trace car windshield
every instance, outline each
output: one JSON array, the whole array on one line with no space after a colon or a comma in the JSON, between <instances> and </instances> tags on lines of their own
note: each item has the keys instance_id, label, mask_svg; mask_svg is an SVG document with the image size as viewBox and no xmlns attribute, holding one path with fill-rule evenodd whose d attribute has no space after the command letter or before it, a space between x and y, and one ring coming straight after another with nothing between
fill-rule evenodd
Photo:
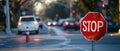
<instances>
[{"instance_id":1,"label":"car windshield","mask_svg":"<svg viewBox=\"0 0 120 51\"><path fill-rule=\"evenodd\" d=\"M68 20L68 22L71 22L72 23L76 21L72 20Z\"/></svg>"},{"instance_id":2,"label":"car windshield","mask_svg":"<svg viewBox=\"0 0 120 51\"><path fill-rule=\"evenodd\" d=\"M117 23L115 21L111 20L107 20L108 23Z\"/></svg>"},{"instance_id":3,"label":"car windshield","mask_svg":"<svg viewBox=\"0 0 120 51\"><path fill-rule=\"evenodd\" d=\"M21 21L23 22L30 21L34 21L34 18L30 17L32 18L22 18Z\"/></svg>"},{"instance_id":4,"label":"car windshield","mask_svg":"<svg viewBox=\"0 0 120 51\"><path fill-rule=\"evenodd\" d=\"M37 19L37 21L40 21L40 19Z\"/></svg>"}]
</instances>

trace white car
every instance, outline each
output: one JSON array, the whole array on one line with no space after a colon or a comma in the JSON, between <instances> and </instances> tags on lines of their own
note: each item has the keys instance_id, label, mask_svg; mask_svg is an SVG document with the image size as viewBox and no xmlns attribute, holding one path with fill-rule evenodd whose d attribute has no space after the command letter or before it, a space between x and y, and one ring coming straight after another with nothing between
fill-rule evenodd
<instances>
[{"instance_id":1,"label":"white car","mask_svg":"<svg viewBox=\"0 0 120 51\"><path fill-rule=\"evenodd\" d=\"M35 17L36 16L22 16L19 18L18 27L18 34L21 34L22 32L26 32L27 30L31 32L34 32L38 34L39 32L39 25Z\"/></svg>"}]
</instances>

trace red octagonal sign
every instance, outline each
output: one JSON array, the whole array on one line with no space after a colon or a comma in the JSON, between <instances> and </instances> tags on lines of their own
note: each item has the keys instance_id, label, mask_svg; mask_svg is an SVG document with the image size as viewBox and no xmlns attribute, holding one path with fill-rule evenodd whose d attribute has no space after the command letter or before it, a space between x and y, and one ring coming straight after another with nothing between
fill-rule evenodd
<instances>
[{"instance_id":1,"label":"red octagonal sign","mask_svg":"<svg viewBox=\"0 0 120 51\"><path fill-rule=\"evenodd\" d=\"M84 19L83 17L80 23L80 30L83 35L84 35L85 39L87 39L89 41L97 41L98 40L105 35L107 29L106 25L107 27L106 22L106 20L104 18L100 13L96 12L88 12L84 17Z\"/></svg>"}]
</instances>

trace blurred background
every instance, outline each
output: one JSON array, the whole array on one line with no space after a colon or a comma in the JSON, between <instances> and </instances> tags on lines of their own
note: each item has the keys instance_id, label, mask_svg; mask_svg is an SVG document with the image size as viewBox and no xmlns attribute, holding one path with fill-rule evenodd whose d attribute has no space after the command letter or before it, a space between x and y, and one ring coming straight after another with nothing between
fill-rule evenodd
<instances>
[{"instance_id":1,"label":"blurred background","mask_svg":"<svg viewBox=\"0 0 120 51\"><path fill-rule=\"evenodd\" d=\"M119 0L110 0L104 3L104 1L102 0L89 0L91 1L85 0L63 0L65 1L61 0L28 0L30 1L26 0L9 0L9 5L10 5L9 7L10 13L11 27L16 27L16 23L18 19L21 15L25 14L29 15L30 14L34 14L34 15L43 17L46 20L51 19L55 19L56 17L56 13L59 17L60 18L69 18L71 17L70 15L71 13L69 12L73 12L72 13L72 18L76 19L80 19L80 18L84 17L84 15L88 12L99 12L103 14L103 15L106 19L110 19L116 22L120 25L120 20L119 13L120 15L119 10L120 12L119 7L119 2L120 4ZM0 25L4 25L5 27L5 19L4 6L6 5L5 0L0 0ZM34 13L29 13L29 12L33 12ZM28 10L28 14L27 12ZM29 11L30 10L32 11Z\"/></svg>"},{"instance_id":2,"label":"blurred background","mask_svg":"<svg viewBox=\"0 0 120 51\"><path fill-rule=\"evenodd\" d=\"M106 32L104 37L99 41L97 41L93 44L95 44L96 51L120 51L120 0L0 0L0 51L17 51L15 50L24 51L91 51L91 42L86 40L83 35L80 31L80 20L89 12L97 12L101 13L106 20L107 22L107 32ZM32 34L30 31L33 31ZM21 19L21 20L19 19L20 17ZM32 15L34 16L31 16ZM28 29L29 27L29 30Z\"/></svg>"}]
</instances>

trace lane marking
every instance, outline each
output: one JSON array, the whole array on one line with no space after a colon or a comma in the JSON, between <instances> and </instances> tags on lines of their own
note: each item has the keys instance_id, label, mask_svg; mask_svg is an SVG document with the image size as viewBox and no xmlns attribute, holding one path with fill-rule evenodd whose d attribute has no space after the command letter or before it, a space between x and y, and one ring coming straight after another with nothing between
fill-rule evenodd
<instances>
[{"instance_id":1,"label":"lane marking","mask_svg":"<svg viewBox=\"0 0 120 51\"><path fill-rule=\"evenodd\" d=\"M51 27L51 29L53 29L57 35L65 35L64 31L63 31L56 27Z\"/></svg>"},{"instance_id":2,"label":"lane marking","mask_svg":"<svg viewBox=\"0 0 120 51\"><path fill-rule=\"evenodd\" d=\"M44 30L48 30L48 26L44 23L43 24L43 28Z\"/></svg>"},{"instance_id":3,"label":"lane marking","mask_svg":"<svg viewBox=\"0 0 120 51\"><path fill-rule=\"evenodd\" d=\"M51 29L59 36L63 36L60 38L65 40L65 41L61 43L54 45L52 46L57 46L64 45L68 45L71 41L71 39L66 38L64 31L63 31L56 27L51 27Z\"/></svg>"}]
</instances>

